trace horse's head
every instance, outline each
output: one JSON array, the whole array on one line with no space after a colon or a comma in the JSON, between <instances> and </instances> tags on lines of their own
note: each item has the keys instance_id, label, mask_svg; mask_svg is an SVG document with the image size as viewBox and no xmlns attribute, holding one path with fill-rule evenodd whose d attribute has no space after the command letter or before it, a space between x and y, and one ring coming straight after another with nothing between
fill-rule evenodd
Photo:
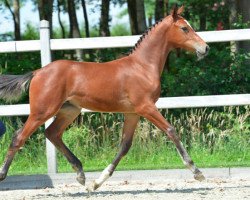
<instances>
[{"instance_id":1,"label":"horse's head","mask_svg":"<svg viewBox=\"0 0 250 200\"><path fill-rule=\"evenodd\" d=\"M197 55L199 59L200 59L207 55L209 50L209 46L206 44L202 38L198 36L198 35L193 29L187 20L186 20L179 15L183 12L184 8L183 6L178 9L177 5L173 9L170 17L172 17L173 21L172 25L170 27L168 36L168 40L174 48L182 48L191 51L196 52Z\"/></svg>"}]
</instances>

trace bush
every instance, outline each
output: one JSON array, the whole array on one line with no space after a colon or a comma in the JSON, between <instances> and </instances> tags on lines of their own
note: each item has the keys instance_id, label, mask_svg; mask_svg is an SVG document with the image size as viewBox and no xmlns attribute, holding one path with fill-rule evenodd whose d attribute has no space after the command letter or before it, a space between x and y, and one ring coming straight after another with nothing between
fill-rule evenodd
<instances>
[{"instance_id":1,"label":"bush","mask_svg":"<svg viewBox=\"0 0 250 200\"><path fill-rule=\"evenodd\" d=\"M250 72L247 65L245 62L248 55L244 53L232 54L229 48L222 45L215 46L211 46L211 49L207 57L202 60L198 61L194 55L187 53L182 53L181 57L177 58L176 54L172 53L170 60L170 71L163 74L162 79L162 96L181 96L204 95L230 94L245 93L250 93Z\"/></svg>"}]
</instances>

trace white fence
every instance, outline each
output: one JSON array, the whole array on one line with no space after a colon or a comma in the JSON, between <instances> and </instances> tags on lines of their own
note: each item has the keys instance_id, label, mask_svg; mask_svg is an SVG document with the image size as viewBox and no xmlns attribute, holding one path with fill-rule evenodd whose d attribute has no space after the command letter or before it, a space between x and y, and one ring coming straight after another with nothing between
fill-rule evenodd
<instances>
[{"instance_id":1,"label":"white fence","mask_svg":"<svg viewBox=\"0 0 250 200\"><path fill-rule=\"evenodd\" d=\"M42 66L46 65L51 59L50 50L59 50L82 49L91 49L112 48L131 47L135 45L140 36L130 36L91 38L65 39L51 39L50 41L48 23L45 21L41 21L40 34L40 40L22 41L0 42L0 53L23 52L41 51L41 56ZM246 105L250 105L250 94L239 94L237 95L227 95L205 96L182 97L160 98L156 105L159 108L176 108L199 107L224 106ZM227 30L217 31L197 32L206 42L222 42L237 41L250 40L250 29L240 29L236 30ZM29 115L29 104L23 104L19 105L0 105L0 116L14 116ZM47 151L48 173L56 173L56 159L54 147L47 141ZM83 109L82 112L90 112L87 110Z\"/></svg>"},{"instance_id":2,"label":"white fence","mask_svg":"<svg viewBox=\"0 0 250 200\"><path fill-rule=\"evenodd\" d=\"M51 50L62 50L83 49L93 49L110 48L133 47L138 40L140 36L116 36L114 37L100 37L88 38L66 39L51 39ZM217 31L197 32L206 42L218 42L239 41L250 40L250 29L240 29L236 30L225 30ZM40 40L31 40L29 41L18 41L4 42L0 42L0 53L13 52L24 52L41 51L41 44Z\"/></svg>"},{"instance_id":3,"label":"white fence","mask_svg":"<svg viewBox=\"0 0 250 200\"><path fill-rule=\"evenodd\" d=\"M178 108L188 108L207 107L228 106L250 105L250 94L235 94L231 95L222 95L204 96L200 96L178 97L163 97L158 100L156 104L157 108L162 109L171 108L169 109ZM0 116L24 116L29 115L30 111L30 109L29 104L20 104L16 105L0 105ZM82 113L89 112L94 112L86 109L82 109Z\"/></svg>"}]
</instances>

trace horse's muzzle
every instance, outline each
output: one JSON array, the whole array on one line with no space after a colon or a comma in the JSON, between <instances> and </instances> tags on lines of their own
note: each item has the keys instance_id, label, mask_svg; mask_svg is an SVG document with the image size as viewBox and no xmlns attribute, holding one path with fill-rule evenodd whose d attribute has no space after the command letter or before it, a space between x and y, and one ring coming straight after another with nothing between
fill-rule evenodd
<instances>
[{"instance_id":1,"label":"horse's muzzle","mask_svg":"<svg viewBox=\"0 0 250 200\"><path fill-rule=\"evenodd\" d=\"M198 60L203 59L208 53L210 48L207 44L204 49L198 48L200 49L196 50L196 55L197 53Z\"/></svg>"}]
</instances>

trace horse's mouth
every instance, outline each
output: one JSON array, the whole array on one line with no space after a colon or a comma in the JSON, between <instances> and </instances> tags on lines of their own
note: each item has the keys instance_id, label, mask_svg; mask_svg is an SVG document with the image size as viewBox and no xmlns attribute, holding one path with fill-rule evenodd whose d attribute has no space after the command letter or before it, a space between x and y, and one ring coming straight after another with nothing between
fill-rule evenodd
<instances>
[{"instance_id":1,"label":"horse's mouth","mask_svg":"<svg viewBox=\"0 0 250 200\"><path fill-rule=\"evenodd\" d=\"M206 55L207 57L208 51L204 53L202 53L198 51L196 51L196 56L197 54L198 60L199 60L203 59Z\"/></svg>"}]
</instances>

